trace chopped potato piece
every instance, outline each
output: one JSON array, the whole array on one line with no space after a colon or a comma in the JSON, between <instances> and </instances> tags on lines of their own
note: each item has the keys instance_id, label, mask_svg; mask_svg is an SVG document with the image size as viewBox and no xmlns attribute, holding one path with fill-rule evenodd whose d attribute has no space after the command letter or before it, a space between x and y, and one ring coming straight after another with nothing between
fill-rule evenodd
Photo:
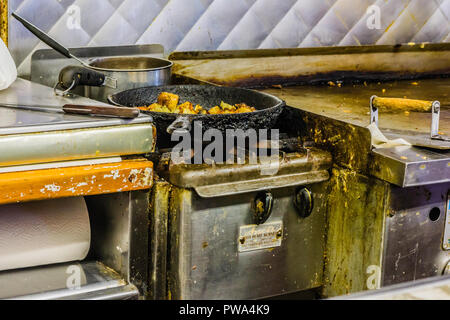
<instances>
[{"instance_id":1,"label":"chopped potato piece","mask_svg":"<svg viewBox=\"0 0 450 320\"><path fill-rule=\"evenodd\" d=\"M222 113L222 109L218 106L216 106L214 107L209 110L208 111L209 114L218 114Z\"/></svg>"},{"instance_id":2,"label":"chopped potato piece","mask_svg":"<svg viewBox=\"0 0 450 320\"><path fill-rule=\"evenodd\" d=\"M147 111L162 112L169 112L170 114L171 110L166 106L164 106L157 103L155 103L147 107Z\"/></svg>"},{"instance_id":3,"label":"chopped potato piece","mask_svg":"<svg viewBox=\"0 0 450 320\"><path fill-rule=\"evenodd\" d=\"M221 102L220 106L215 106L209 110L204 109L200 104L195 106L189 101L179 104L179 97L178 95L166 92L162 92L158 97L157 102L152 104L148 106L137 107L141 110L147 111L162 112L174 113L187 114L222 114L243 113L256 111L256 109L247 105L244 103L233 105L228 104L222 101Z\"/></svg>"},{"instance_id":4,"label":"chopped potato piece","mask_svg":"<svg viewBox=\"0 0 450 320\"><path fill-rule=\"evenodd\" d=\"M158 97L158 104L166 106L172 111L176 109L178 104L179 98L179 96L178 95L166 92L162 92Z\"/></svg>"},{"instance_id":5,"label":"chopped potato piece","mask_svg":"<svg viewBox=\"0 0 450 320\"><path fill-rule=\"evenodd\" d=\"M186 114L196 114L195 110L194 109L193 104L189 102L185 102L185 103L178 105L176 111L177 109L177 113Z\"/></svg>"},{"instance_id":6,"label":"chopped potato piece","mask_svg":"<svg viewBox=\"0 0 450 320\"><path fill-rule=\"evenodd\" d=\"M236 113L241 113L252 112L256 111L256 109L245 104L246 103L241 103L236 105L237 108Z\"/></svg>"},{"instance_id":7,"label":"chopped potato piece","mask_svg":"<svg viewBox=\"0 0 450 320\"><path fill-rule=\"evenodd\" d=\"M208 114L208 111L204 109L203 108L202 106L198 105L196 105L196 107L194 109L197 114Z\"/></svg>"},{"instance_id":8,"label":"chopped potato piece","mask_svg":"<svg viewBox=\"0 0 450 320\"><path fill-rule=\"evenodd\" d=\"M235 107L222 101L221 102L220 107L224 110L235 111L236 109Z\"/></svg>"}]
</instances>

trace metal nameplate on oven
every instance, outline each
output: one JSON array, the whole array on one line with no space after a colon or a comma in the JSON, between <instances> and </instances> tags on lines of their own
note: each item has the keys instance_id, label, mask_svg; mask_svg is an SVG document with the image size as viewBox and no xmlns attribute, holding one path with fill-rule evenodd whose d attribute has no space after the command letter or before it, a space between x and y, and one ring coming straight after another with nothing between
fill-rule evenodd
<instances>
[{"instance_id":1,"label":"metal nameplate on oven","mask_svg":"<svg viewBox=\"0 0 450 320\"><path fill-rule=\"evenodd\" d=\"M450 250L450 194L448 194L447 198L446 217L445 224L445 228L443 242L443 248L446 250Z\"/></svg>"},{"instance_id":2,"label":"metal nameplate on oven","mask_svg":"<svg viewBox=\"0 0 450 320\"><path fill-rule=\"evenodd\" d=\"M249 225L241 226L239 231L238 248L238 252L244 252L271 248L281 246L283 234L283 224L281 220L277 222L267 223L259 225Z\"/></svg>"}]
</instances>

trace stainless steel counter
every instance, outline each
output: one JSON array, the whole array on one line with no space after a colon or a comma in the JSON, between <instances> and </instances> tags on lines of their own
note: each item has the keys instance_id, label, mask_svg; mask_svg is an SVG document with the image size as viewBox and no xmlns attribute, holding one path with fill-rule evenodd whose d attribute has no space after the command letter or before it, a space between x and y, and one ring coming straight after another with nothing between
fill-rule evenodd
<instances>
[{"instance_id":1,"label":"stainless steel counter","mask_svg":"<svg viewBox=\"0 0 450 320\"><path fill-rule=\"evenodd\" d=\"M379 122L380 130L390 139L403 138L413 145L371 150L371 135L367 127L370 123L369 99L372 95L429 100L437 100L441 101L440 134L450 137L450 113L448 93L450 88L450 78L410 81L376 82L357 85L344 84L341 88L334 83L330 86L297 86L266 89L262 91L281 97L291 107L301 110L303 115L307 114L306 118L320 119L315 122L322 130L315 129L315 134L319 133L320 138L316 135L313 139L318 140L325 137L329 141L326 147L330 147L348 151L350 159L363 159L358 164L356 160L341 164L348 167L359 166L356 169L401 187L407 187L450 182L450 142L430 139L431 113L409 112L384 113L380 111ZM344 130L333 131L337 126L341 126ZM309 121L305 121L307 127ZM429 148L420 147L425 145Z\"/></svg>"},{"instance_id":2,"label":"stainless steel counter","mask_svg":"<svg viewBox=\"0 0 450 320\"><path fill-rule=\"evenodd\" d=\"M152 121L151 117L143 115L131 120L107 117L97 117L77 115L31 111L13 108L2 108L1 104L31 105L55 108L55 112L59 110L64 104L103 105L107 104L76 95L70 95L70 97L63 97L55 95L52 88L19 78L7 89L0 92L0 135L48 131L76 129L136 124L149 123Z\"/></svg>"},{"instance_id":3,"label":"stainless steel counter","mask_svg":"<svg viewBox=\"0 0 450 320\"><path fill-rule=\"evenodd\" d=\"M73 104L98 105L102 103L78 96L62 97L55 95L52 88L21 79L17 79L10 88L0 91L0 149L9 151L0 154L0 166L6 166L59 161L97 158L148 153L154 148L154 130L151 117L142 115L137 118L130 120L107 117L98 117L57 113L31 111L8 107L1 107L1 104L13 104L52 107L57 111L65 104Z\"/></svg>"},{"instance_id":4,"label":"stainless steel counter","mask_svg":"<svg viewBox=\"0 0 450 320\"><path fill-rule=\"evenodd\" d=\"M265 92L275 95L285 100L288 105L313 113L348 123L356 126L365 127L370 124L370 96L375 95L382 97L389 97L428 100L432 101L437 100L441 102L440 126L439 130L443 135L450 136L450 98L447 94L450 90L450 78L437 78L433 79L409 80L382 82L367 82L358 84L330 82L328 86L294 86L266 89ZM383 133L390 137L407 136L423 136L430 140L431 112L385 112L379 110L379 126ZM450 142L439 141L435 147L450 149Z\"/></svg>"},{"instance_id":5,"label":"stainless steel counter","mask_svg":"<svg viewBox=\"0 0 450 320\"><path fill-rule=\"evenodd\" d=\"M441 104L440 125L439 132L446 137L450 136L449 64L450 48L446 43L393 46L376 46L281 49L277 50L253 50L189 52L174 52L169 57L174 63L174 73L178 78L222 85L266 88L262 91L279 97L296 110L286 120L290 127L304 128L298 132L304 139L325 150L333 150L333 161L341 167L350 169L366 175L371 175L402 187L450 182L450 142L431 140L431 113L408 112L390 113L379 111L379 127L388 139L405 138L413 147L372 150L370 130L366 127L370 124L370 99L371 95L426 100L439 100Z\"/></svg>"}]
</instances>

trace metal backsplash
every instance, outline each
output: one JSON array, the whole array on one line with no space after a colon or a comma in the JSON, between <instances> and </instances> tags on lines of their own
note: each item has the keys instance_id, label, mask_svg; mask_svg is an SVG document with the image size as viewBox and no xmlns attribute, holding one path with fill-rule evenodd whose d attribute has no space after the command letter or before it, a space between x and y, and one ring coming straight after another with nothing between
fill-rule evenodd
<instances>
[{"instance_id":1,"label":"metal backsplash","mask_svg":"<svg viewBox=\"0 0 450 320\"><path fill-rule=\"evenodd\" d=\"M168 51L242 49L377 44L392 44L412 42L450 42L450 0L226 0L36 0L9 0L9 12L17 12L69 47L161 43ZM9 45L21 75L28 75L30 71L30 56L35 50L46 47L14 19L9 18Z\"/></svg>"}]
</instances>

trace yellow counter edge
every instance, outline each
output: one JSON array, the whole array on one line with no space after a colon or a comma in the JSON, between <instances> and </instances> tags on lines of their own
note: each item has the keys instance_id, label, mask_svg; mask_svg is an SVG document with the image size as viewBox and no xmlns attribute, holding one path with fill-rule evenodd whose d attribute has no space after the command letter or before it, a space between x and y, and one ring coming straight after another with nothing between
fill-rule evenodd
<instances>
[{"instance_id":1,"label":"yellow counter edge","mask_svg":"<svg viewBox=\"0 0 450 320\"><path fill-rule=\"evenodd\" d=\"M8 43L8 0L0 0L0 38L4 41L7 46Z\"/></svg>"}]
</instances>

